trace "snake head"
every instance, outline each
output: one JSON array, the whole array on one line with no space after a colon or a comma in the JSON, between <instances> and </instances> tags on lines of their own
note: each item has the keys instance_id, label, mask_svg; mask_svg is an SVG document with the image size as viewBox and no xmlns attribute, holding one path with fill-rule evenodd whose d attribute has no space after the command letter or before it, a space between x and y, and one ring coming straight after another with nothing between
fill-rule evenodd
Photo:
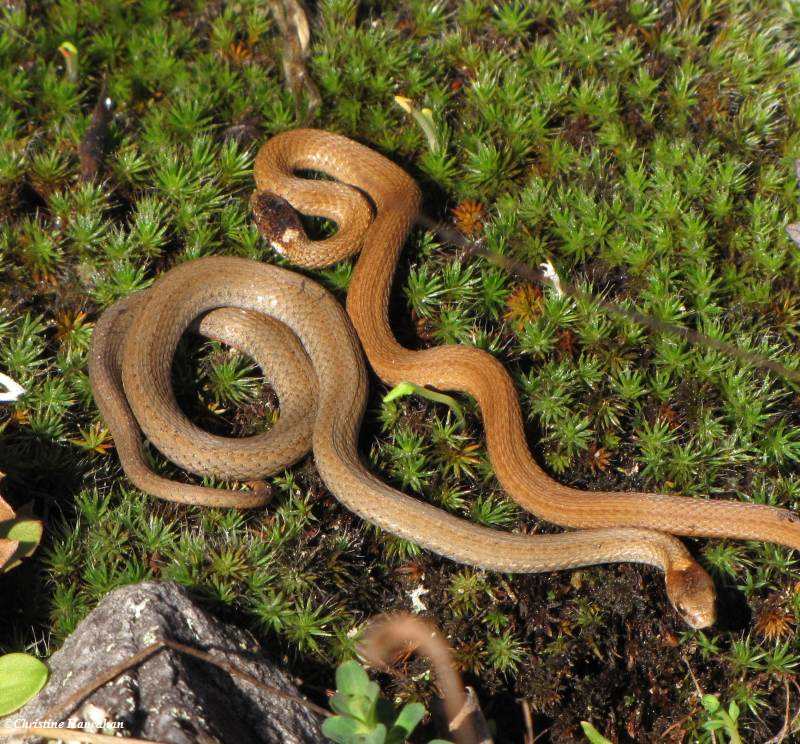
<instances>
[{"instance_id":1,"label":"snake head","mask_svg":"<svg viewBox=\"0 0 800 744\"><path fill-rule=\"evenodd\" d=\"M692 563L685 569L670 569L666 575L666 586L669 599L674 608L688 625L695 629L701 629L713 625L716 619L716 595L713 583L707 572L696 563Z\"/></svg>"},{"instance_id":2,"label":"snake head","mask_svg":"<svg viewBox=\"0 0 800 744\"><path fill-rule=\"evenodd\" d=\"M251 195L250 203L256 225L260 233L271 245L275 251L282 255L287 255L293 244L306 234L296 211L288 201L275 193L266 191L256 191Z\"/></svg>"}]
</instances>

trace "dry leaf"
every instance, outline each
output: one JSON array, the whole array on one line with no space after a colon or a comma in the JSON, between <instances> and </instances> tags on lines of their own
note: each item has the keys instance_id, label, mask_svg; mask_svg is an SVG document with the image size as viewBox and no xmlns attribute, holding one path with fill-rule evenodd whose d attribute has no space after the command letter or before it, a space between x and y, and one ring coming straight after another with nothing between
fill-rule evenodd
<instances>
[{"instance_id":1,"label":"dry leaf","mask_svg":"<svg viewBox=\"0 0 800 744\"><path fill-rule=\"evenodd\" d=\"M0 522L15 518L15 513L8 503L0 496Z\"/></svg>"},{"instance_id":2,"label":"dry leaf","mask_svg":"<svg viewBox=\"0 0 800 744\"><path fill-rule=\"evenodd\" d=\"M19 546L19 542L15 540L0 539L0 570L13 558Z\"/></svg>"}]
</instances>

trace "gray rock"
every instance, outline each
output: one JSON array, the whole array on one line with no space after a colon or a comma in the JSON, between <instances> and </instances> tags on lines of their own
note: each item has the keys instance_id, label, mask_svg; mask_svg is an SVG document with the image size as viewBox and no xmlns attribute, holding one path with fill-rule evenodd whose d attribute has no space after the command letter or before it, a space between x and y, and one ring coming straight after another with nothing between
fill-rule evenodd
<instances>
[{"instance_id":1,"label":"gray rock","mask_svg":"<svg viewBox=\"0 0 800 744\"><path fill-rule=\"evenodd\" d=\"M326 741L320 730L318 716L301 705L269 693L206 662L169 649L163 649L149 659L104 685L70 712L69 718L92 722L96 718L122 722L125 735L171 744L216 743L314 744ZM257 644L240 629L220 623L200 608L180 585L167 582L150 582L124 587L109 593L50 659L51 678L40 695L5 720L6 725L15 720L35 721L105 670L135 654L158 639L168 639L198 648L268 684L295 695L300 695L285 674L263 656Z\"/></svg>"}]
</instances>

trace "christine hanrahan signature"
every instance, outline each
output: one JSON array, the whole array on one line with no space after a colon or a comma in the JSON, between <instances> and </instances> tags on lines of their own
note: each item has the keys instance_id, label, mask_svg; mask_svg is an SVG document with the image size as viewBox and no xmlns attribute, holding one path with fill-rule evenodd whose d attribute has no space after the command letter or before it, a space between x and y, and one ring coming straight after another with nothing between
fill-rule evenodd
<instances>
[{"instance_id":1,"label":"christine hanrahan signature","mask_svg":"<svg viewBox=\"0 0 800 744\"><path fill-rule=\"evenodd\" d=\"M30 720L23 718L15 718L5 721L3 727L17 730L26 729L61 729L86 730L93 733L99 732L123 730L126 724L122 721L109 720L102 717L98 718L93 716L88 720L81 718L70 718L63 720Z\"/></svg>"}]
</instances>

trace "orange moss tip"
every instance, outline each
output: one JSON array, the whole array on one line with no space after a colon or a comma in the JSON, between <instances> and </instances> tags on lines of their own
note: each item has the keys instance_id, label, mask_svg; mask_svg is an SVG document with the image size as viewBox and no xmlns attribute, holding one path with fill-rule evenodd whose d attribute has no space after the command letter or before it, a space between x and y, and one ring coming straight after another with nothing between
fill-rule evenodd
<instances>
[{"instance_id":1,"label":"orange moss tip","mask_svg":"<svg viewBox=\"0 0 800 744\"><path fill-rule=\"evenodd\" d=\"M472 236L478 233L482 229L486 214L483 204L474 200L467 199L463 201L452 210L453 219L459 231L468 236Z\"/></svg>"},{"instance_id":2,"label":"orange moss tip","mask_svg":"<svg viewBox=\"0 0 800 744\"><path fill-rule=\"evenodd\" d=\"M785 639L793 634L796 621L793 614L781 604L781 598L772 596L762 607L755 618L754 628L757 633L769 641L775 641Z\"/></svg>"},{"instance_id":3,"label":"orange moss tip","mask_svg":"<svg viewBox=\"0 0 800 744\"><path fill-rule=\"evenodd\" d=\"M518 286L512 291L506 301L506 311L503 318L518 331L523 330L526 324L534 320L541 315L543 294L540 288L534 284L526 283Z\"/></svg>"},{"instance_id":4,"label":"orange moss tip","mask_svg":"<svg viewBox=\"0 0 800 744\"><path fill-rule=\"evenodd\" d=\"M611 457L608 451L605 448L592 444L589 450L589 463L591 470L599 472L606 472L609 466Z\"/></svg>"}]
</instances>

